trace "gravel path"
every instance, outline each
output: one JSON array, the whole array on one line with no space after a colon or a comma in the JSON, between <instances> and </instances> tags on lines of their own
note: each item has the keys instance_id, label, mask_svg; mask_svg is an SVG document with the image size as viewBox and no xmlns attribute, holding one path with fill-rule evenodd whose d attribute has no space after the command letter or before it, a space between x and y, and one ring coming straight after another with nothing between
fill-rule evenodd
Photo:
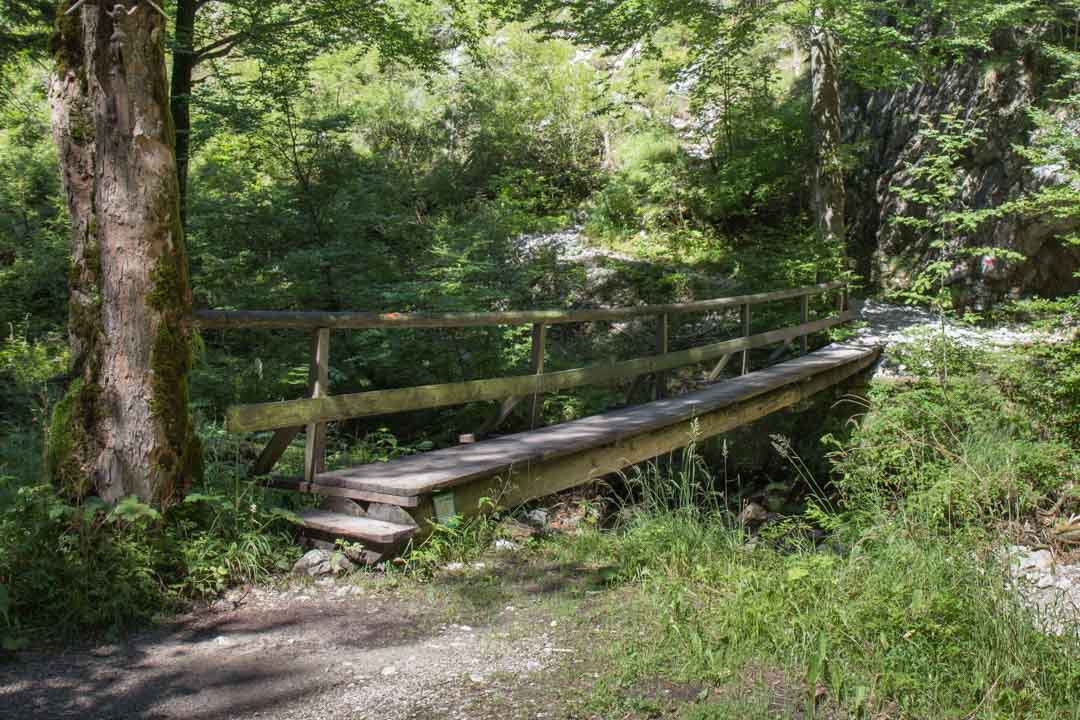
<instances>
[{"instance_id":1,"label":"gravel path","mask_svg":"<svg viewBox=\"0 0 1080 720\"><path fill-rule=\"evenodd\" d=\"M480 615L433 599L379 588L370 575L360 574L349 580L331 580L292 590L257 590L219 603L215 609L196 613L119 643L57 653L22 653L16 662L0 666L0 718L14 720L78 718L169 720L173 718L303 720L487 717L474 709L486 698L529 682L534 675L560 667L575 655L542 605L500 606ZM497 717L532 717L528 715L500 713ZM468 626L470 616L482 621Z\"/></svg>"}]
</instances>

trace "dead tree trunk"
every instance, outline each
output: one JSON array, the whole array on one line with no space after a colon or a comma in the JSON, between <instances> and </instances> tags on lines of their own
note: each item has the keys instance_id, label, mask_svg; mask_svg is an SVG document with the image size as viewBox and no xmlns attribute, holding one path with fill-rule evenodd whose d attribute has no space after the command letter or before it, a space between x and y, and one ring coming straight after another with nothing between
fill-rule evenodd
<instances>
[{"instance_id":1,"label":"dead tree trunk","mask_svg":"<svg viewBox=\"0 0 1080 720\"><path fill-rule=\"evenodd\" d=\"M841 149L841 134L839 72L836 37L828 22L827 13L820 7L815 13L815 21L810 33L811 114L814 132L815 158L813 189L813 209L819 238L829 244L835 243L845 248L845 201Z\"/></svg>"},{"instance_id":2,"label":"dead tree trunk","mask_svg":"<svg viewBox=\"0 0 1080 720\"><path fill-rule=\"evenodd\" d=\"M55 409L49 430L48 470L55 483L75 498L93 493L110 502L131 495L163 507L178 499L201 465L201 454L192 428L186 379L191 365L189 317L191 301L184 236L180 225L173 125L168 107L164 54L165 18L146 0L86 2L72 15L64 15L71 1L60 4L53 49L55 64L50 90L53 123L72 226L72 251L69 335L73 352L73 384Z\"/></svg>"}]
</instances>

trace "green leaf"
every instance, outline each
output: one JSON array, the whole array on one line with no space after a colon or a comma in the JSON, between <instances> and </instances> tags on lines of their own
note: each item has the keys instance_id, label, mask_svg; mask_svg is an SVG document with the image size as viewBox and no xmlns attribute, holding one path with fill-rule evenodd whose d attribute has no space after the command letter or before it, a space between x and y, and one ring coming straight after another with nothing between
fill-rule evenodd
<instances>
[{"instance_id":1,"label":"green leaf","mask_svg":"<svg viewBox=\"0 0 1080 720\"><path fill-rule=\"evenodd\" d=\"M800 565L788 569L786 576L787 582L797 582L809 576L810 574L810 570L804 566Z\"/></svg>"},{"instance_id":2,"label":"green leaf","mask_svg":"<svg viewBox=\"0 0 1080 720\"><path fill-rule=\"evenodd\" d=\"M279 507L275 507L271 509L269 514L274 517L278 517L293 523L300 524L302 520L299 515L289 510Z\"/></svg>"},{"instance_id":3,"label":"green leaf","mask_svg":"<svg viewBox=\"0 0 1080 720\"><path fill-rule=\"evenodd\" d=\"M203 502L214 505L221 504L225 502L225 497L221 495L214 495L199 493L189 493L183 500L184 504L194 504Z\"/></svg>"},{"instance_id":4,"label":"green leaf","mask_svg":"<svg viewBox=\"0 0 1080 720\"><path fill-rule=\"evenodd\" d=\"M129 522L150 521L154 521L160 518L160 513L150 506L143 503L134 496L129 496L122 499L112 510L109 515L109 519L119 519Z\"/></svg>"}]
</instances>

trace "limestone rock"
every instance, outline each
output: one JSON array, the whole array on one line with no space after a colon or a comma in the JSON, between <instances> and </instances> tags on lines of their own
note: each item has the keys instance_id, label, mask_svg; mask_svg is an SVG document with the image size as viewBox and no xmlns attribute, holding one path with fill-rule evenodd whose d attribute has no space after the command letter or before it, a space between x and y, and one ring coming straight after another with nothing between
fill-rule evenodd
<instances>
[{"instance_id":1,"label":"limestone rock","mask_svg":"<svg viewBox=\"0 0 1080 720\"><path fill-rule=\"evenodd\" d=\"M313 549L308 552L294 564L293 573L313 577L328 575L335 575L350 572L355 569L355 564L339 552L333 552L321 549Z\"/></svg>"},{"instance_id":2,"label":"limestone rock","mask_svg":"<svg viewBox=\"0 0 1080 720\"><path fill-rule=\"evenodd\" d=\"M915 184L907 168L926 151L919 132L923 123L951 113L978 118L985 137L961 162L960 179L963 205L975 209L993 208L1040 188L1061 183L1060 174L1032 167L1015 149L1029 141L1032 132L1028 111L1039 103L1055 78L1035 65L1018 61L991 67L985 62L963 62L944 68L934 83L891 89L848 93L844 100L845 142L863 148L860 161L848 175L849 244L858 260L860 272L888 288L904 287L935 257L937 251L911 228L890 222L890 217L922 210L910 208L894 189ZM1014 293L1035 293L1050 297L1080 290L1080 280L1072 275L1080 265L1080 247L1070 246L1059 238L1080 227L1079 219L1004 217L984 224L974 233L956 240L965 248L998 247L1025 254L1025 262L1010 262L988 256L959 254L948 282L959 305L977 308ZM1002 56L1017 50L1003 34L993 52Z\"/></svg>"}]
</instances>

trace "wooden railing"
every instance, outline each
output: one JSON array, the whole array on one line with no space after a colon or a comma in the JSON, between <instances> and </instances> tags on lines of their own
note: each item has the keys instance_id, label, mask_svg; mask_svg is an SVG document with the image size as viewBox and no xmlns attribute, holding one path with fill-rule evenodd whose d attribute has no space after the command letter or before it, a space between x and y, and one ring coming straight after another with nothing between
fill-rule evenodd
<instances>
[{"instance_id":1,"label":"wooden railing","mask_svg":"<svg viewBox=\"0 0 1080 720\"><path fill-rule=\"evenodd\" d=\"M194 313L195 326L205 329L250 328L310 330L313 334L308 395L304 399L236 406L227 410L226 427L233 432L277 430L252 469L256 475L267 474L299 432L306 429L304 473L306 482L324 470L326 426L328 422L484 401L503 400L499 410L485 428L489 431L502 422L522 399L531 398L533 425L538 419L541 393L652 375L656 378L656 398L667 395L667 372L681 367L716 361L707 378L715 382L733 356L740 355L740 374L749 372L749 350L782 342L781 349L798 340L802 354L807 351L807 336L839 325L853 318L847 304L846 286L839 281L806 287L686 303L605 309L463 313L397 313L237 311L206 310ZM330 330L378 328L456 328L532 324L531 374L525 375L330 396L328 385ZM545 372L547 325L620 320L652 316L656 318L655 355L556 372ZM739 307L742 337L672 352L670 348L671 315ZM800 325L751 335L751 309L754 305L796 298L800 300ZM816 320L809 319L810 296L838 290L836 315Z\"/></svg>"}]
</instances>

